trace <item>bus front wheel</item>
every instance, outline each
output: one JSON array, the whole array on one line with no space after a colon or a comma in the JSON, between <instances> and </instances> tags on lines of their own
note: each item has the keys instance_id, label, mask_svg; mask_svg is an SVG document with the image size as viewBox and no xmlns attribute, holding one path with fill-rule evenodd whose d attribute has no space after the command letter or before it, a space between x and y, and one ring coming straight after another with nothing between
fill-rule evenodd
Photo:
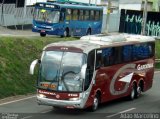
<instances>
[{"instance_id":1,"label":"bus front wheel","mask_svg":"<svg viewBox=\"0 0 160 119\"><path fill-rule=\"evenodd\" d=\"M45 37L47 35L44 33L40 33L41 38L42 37Z\"/></svg>"},{"instance_id":2,"label":"bus front wheel","mask_svg":"<svg viewBox=\"0 0 160 119\"><path fill-rule=\"evenodd\" d=\"M85 35L91 35L91 31L90 27L87 31L87 34Z\"/></svg>"},{"instance_id":3,"label":"bus front wheel","mask_svg":"<svg viewBox=\"0 0 160 119\"><path fill-rule=\"evenodd\" d=\"M98 94L94 97L93 102L93 104L91 108L91 111L96 111L98 108L100 101L99 95Z\"/></svg>"}]
</instances>

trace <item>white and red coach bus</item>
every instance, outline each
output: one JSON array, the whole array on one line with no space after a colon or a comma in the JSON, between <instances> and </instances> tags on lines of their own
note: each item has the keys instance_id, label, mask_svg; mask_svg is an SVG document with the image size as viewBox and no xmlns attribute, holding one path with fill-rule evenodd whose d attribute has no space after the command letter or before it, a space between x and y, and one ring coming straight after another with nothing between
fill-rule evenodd
<instances>
[{"instance_id":1,"label":"white and red coach bus","mask_svg":"<svg viewBox=\"0 0 160 119\"><path fill-rule=\"evenodd\" d=\"M81 109L86 108L90 106L93 111L97 109L99 104L105 102L115 99L127 96L131 99L139 97L141 93L146 91L152 87L153 78L154 72L155 46L155 42L154 38L145 36L121 34L119 35L106 36L102 35L84 36L80 40L76 41L72 41L53 43L46 46L43 50L42 56L40 60L34 60L31 64L30 69L30 73L33 74L34 72L34 68L37 63L39 64L39 69L37 85L37 98L38 104L43 105L47 105L55 107L73 108L77 108Z\"/></svg>"}]
</instances>

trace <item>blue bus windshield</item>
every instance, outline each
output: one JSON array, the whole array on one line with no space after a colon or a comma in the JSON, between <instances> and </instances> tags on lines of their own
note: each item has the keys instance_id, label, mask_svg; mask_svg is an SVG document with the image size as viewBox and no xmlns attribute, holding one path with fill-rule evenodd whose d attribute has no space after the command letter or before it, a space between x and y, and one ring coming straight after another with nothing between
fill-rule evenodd
<instances>
[{"instance_id":1,"label":"blue bus windshield","mask_svg":"<svg viewBox=\"0 0 160 119\"><path fill-rule=\"evenodd\" d=\"M51 23L58 23L59 22L60 12L61 11L55 11L52 9L41 9L37 8L35 11L35 14L34 19L37 21Z\"/></svg>"}]
</instances>

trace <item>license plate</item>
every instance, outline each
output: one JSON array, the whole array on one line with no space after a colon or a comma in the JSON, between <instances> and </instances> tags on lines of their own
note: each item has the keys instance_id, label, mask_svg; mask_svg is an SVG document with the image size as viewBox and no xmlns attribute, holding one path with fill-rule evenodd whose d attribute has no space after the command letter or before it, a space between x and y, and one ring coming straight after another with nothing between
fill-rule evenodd
<instances>
[{"instance_id":1,"label":"license plate","mask_svg":"<svg viewBox=\"0 0 160 119\"><path fill-rule=\"evenodd\" d=\"M40 31L44 33L45 31L46 30L42 30Z\"/></svg>"}]
</instances>

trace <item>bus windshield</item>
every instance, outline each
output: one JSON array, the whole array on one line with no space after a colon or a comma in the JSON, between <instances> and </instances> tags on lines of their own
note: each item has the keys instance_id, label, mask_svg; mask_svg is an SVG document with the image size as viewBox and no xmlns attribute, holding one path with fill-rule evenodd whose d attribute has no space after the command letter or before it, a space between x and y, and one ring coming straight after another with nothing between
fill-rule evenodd
<instances>
[{"instance_id":1,"label":"bus windshield","mask_svg":"<svg viewBox=\"0 0 160 119\"><path fill-rule=\"evenodd\" d=\"M82 53L69 52L53 51L45 51L43 56L40 68L39 75L39 81L38 86L39 84L40 88L53 90L60 91L81 92L83 88L82 84L83 82L80 76L81 68L84 63L84 54Z\"/></svg>"},{"instance_id":2,"label":"bus windshield","mask_svg":"<svg viewBox=\"0 0 160 119\"><path fill-rule=\"evenodd\" d=\"M50 23L58 23L59 22L60 12L61 11L55 11L52 9L48 10L50 9L36 9L35 12L34 19L38 21Z\"/></svg>"}]
</instances>

